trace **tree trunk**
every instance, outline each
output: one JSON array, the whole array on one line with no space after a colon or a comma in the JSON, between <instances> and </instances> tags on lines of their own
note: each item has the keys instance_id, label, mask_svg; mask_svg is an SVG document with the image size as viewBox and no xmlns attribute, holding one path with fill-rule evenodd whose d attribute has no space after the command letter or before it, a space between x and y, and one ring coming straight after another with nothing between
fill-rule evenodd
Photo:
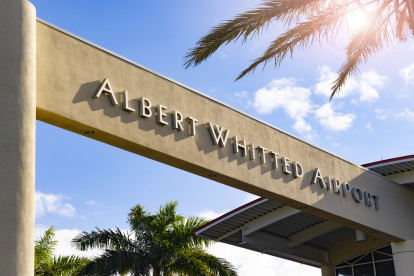
<instances>
[{"instance_id":1,"label":"tree trunk","mask_svg":"<svg viewBox=\"0 0 414 276\"><path fill-rule=\"evenodd\" d=\"M161 276L161 271L160 267L153 267L153 276Z\"/></svg>"}]
</instances>

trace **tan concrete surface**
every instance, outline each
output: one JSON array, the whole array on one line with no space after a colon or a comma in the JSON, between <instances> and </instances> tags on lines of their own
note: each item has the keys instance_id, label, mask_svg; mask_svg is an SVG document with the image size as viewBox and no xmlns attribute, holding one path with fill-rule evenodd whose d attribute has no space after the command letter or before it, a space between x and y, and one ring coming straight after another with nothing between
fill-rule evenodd
<instances>
[{"instance_id":1,"label":"tan concrete surface","mask_svg":"<svg viewBox=\"0 0 414 276\"><path fill-rule=\"evenodd\" d=\"M321 275L324 276L335 276L334 267L330 265L326 265L321 267Z\"/></svg>"},{"instance_id":2,"label":"tan concrete surface","mask_svg":"<svg viewBox=\"0 0 414 276\"><path fill-rule=\"evenodd\" d=\"M0 210L0 276L33 276L34 263L34 192L35 170L35 126L36 106L35 102L36 74L36 24L35 7L25 0L1 0L0 5L0 87L1 94L0 109Z\"/></svg>"},{"instance_id":3,"label":"tan concrete surface","mask_svg":"<svg viewBox=\"0 0 414 276\"><path fill-rule=\"evenodd\" d=\"M414 273L414 240L406 240L408 241L395 242L391 243L393 254L396 276L412 276Z\"/></svg>"},{"instance_id":4,"label":"tan concrete surface","mask_svg":"<svg viewBox=\"0 0 414 276\"><path fill-rule=\"evenodd\" d=\"M89 137L205 177L214 174L213 180L271 199L275 201L363 231L386 240L397 240L414 238L414 221L408 220L414 209L414 195L398 185L368 171L251 118L174 82L159 76L109 53L98 49L38 21L37 33L37 119L83 135L89 130L95 131ZM280 159L278 169L274 170L268 154L266 163L261 165L258 150L255 160L235 154L230 139L224 147L214 145L206 125L208 121L230 130L229 137L237 135L239 140L245 139L247 144L253 143L264 147L301 164L304 170L304 177L296 178L291 174L282 173ZM361 203L356 203L351 196L345 197L323 189L318 184L310 185L314 171L318 167L324 177L329 175L380 197L380 209L370 208ZM173 110L179 110L185 118L189 116L198 119L195 136L190 136L188 123L183 123L184 131L180 132L171 127ZM110 80L118 105L113 105L110 95L102 93L98 99L93 97L106 77ZM139 116L139 100L143 96L152 102L153 117L143 118ZM158 104L166 106L164 119L169 125L158 124L155 115ZM122 109L123 98L121 94L125 89L129 92L128 106L136 110L130 113Z\"/></svg>"},{"instance_id":5,"label":"tan concrete surface","mask_svg":"<svg viewBox=\"0 0 414 276\"><path fill-rule=\"evenodd\" d=\"M397 174L393 174L388 176L386 176L390 179L400 184L408 184L413 182L414 176L414 171L405 171L407 172L402 172Z\"/></svg>"},{"instance_id":6,"label":"tan concrete surface","mask_svg":"<svg viewBox=\"0 0 414 276\"><path fill-rule=\"evenodd\" d=\"M367 240L363 242L357 242L355 237L348 238L341 241L333 245L329 250L329 256L330 264L336 265L350 259L354 257L379 248L385 246L389 245L389 242L367 235Z\"/></svg>"}]
</instances>

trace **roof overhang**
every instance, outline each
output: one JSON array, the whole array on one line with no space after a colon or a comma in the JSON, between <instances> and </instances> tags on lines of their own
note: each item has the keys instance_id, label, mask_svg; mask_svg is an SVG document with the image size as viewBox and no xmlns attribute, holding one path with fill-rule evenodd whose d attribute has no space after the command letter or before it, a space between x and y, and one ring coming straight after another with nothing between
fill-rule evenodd
<instances>
[{"instance_id":1,"label":"roof overhang","mask_svg":"<svg viewBox=\"0 0 414 276\"><path fill-rule=\"evenodd\" d=\"M409 155L405 156L377 161L361 165L366 168L372 171L388 178L401 184L411 190L414 190L414 155Z\"/></svg>"},{"instance_id":2,"label":"roof overhang","mask_svg":"<svg viewBox=\"0 0 414 276\"><path fill-rule=\"evenodd\" d=\"M341 242L345 241L359 253L364 251L367 247L374 248L387 243L377 239L369 241L361 246L365 249L359 248L361 244L356 242L354 229L347 227L284 205L273 202L267 199L260 198L231 211L194 231L199 236L278 257L317 267L340 261L338 252L341 248L336 248ZM353 255L352 249L348 255Z\"/></svg>"}]
</instances>

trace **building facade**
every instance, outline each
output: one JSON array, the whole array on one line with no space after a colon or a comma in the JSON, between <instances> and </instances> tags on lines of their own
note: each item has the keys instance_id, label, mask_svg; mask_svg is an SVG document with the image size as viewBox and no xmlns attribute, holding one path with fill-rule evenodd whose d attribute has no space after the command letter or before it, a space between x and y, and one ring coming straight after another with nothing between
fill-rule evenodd
<instances>
[{"instance_id":1,"label":"building facade","mask_svg":"<svg viewBox=\"0 0 414 276\"><path fill-rule=\"evenodd\" d=\"M197 235L217 241L283 258L305 264L321 268L323 275L348 276L388 276L413 274L412 263L403 263L398 259L402 253L399 244L376 238L367 233L306 213L306 209L295 209L266 199L260 198L225 214L206 225L196 230ZM406 189L407 194L414 192L414 154L370 163L361 165L375 173L394 181ZM410 249L402 251L413 256L414 252ZM325 179L326 183L333 179Z\"/></svg>"}]
</instances>

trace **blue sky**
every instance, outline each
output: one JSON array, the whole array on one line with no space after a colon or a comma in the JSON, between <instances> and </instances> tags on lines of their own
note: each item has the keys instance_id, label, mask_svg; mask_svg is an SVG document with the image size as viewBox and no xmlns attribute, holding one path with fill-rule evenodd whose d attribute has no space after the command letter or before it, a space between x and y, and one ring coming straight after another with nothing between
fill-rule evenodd
<instances>
[{"instance_id":1,"label":"blue sky","mask_svg":"<svg viewBox=\"0 0 414 276\"><path fill-rule=\"evenodd\" d=\"M271 39L282 32L282 26L275 24L260 36L244 44L230 44L222 48L206 62L198 67L185 70L182 65L187 50L213 26L260 3L256 0L143 1L127 0L122 1L38 0L32 2L36 8L38 17L157 72L193 88L357 164L405 155L412 154L412 138L414 122L414 105L412 91L414 87L414 43L411 39L404 43L387 47L360 68L360 74L350 80L340 95L329 101L329 85L344 59L344 49L347 38L346 32L340 32L334 45L317 45L310 49L298 50L292 59L288 58L279 68L269 66L236 82L235 78L253 59L261 54ZM223 185L167 166L46 124L37 122L36 174L36 225L37 233L54 224L62 243L59 253L73 253L65 243L79 230L91 230L96 226L101 228L118 227L127 229L126 214L132 206L140 202L152 212L166 201L179 200L179 212L186 216L203 215L212 218L252 200L254 196ZM213 250L234 261L240 270L240 275L257 275L257 263L262 263L263 275L290 275L292 270L297 275L319 275L319 271L260 254L255 255L236 249L218 245Z\"/></svg>"}]
</instances>

